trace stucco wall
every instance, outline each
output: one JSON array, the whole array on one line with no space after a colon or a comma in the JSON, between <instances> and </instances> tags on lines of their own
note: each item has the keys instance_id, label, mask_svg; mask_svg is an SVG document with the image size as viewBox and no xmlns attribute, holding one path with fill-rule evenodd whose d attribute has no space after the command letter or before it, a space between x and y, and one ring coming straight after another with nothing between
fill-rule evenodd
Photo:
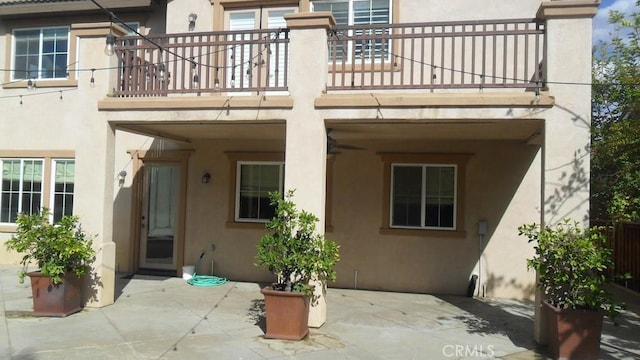
<instances>
[{"instance_id":1,"label":"stucco wall","mask_svg":"<svg viewBox=\"0 0 640 360\"><path fill-rule=\"evenodd\" d=\"M94 300L108 304L113 292L113 274L103 271L105 266L110 268L113 261L111 234L112 195L113 132L101 113L96 112L97 102L109 89L108 72L95 72L95 87L90 86L90 72L81 72L77 74L78 82L77 88L37 88L31 91L24 88L2 90L2 118L0 122L0 132L2 136L0 151L12 151L15 157L42 156L55 151L69 151L74 154L76 165L74 197L74 213L79 216L84 230L89 234L94 234L94 247L97 251L96 270L104 287L99 289ZM78 64L78 68L91 67L108 67L110 61L102 51L104 47L104 37L83 36L78 41L78 58L82 59ZM15 262L16 258L13 254L2 258L3 262ZM38 151L30 155L20 155L21 151ZM12 235L9 231L1 235L6 239ZM48 199L43 199L43 206L49 206ZM14 96L23 95L22 99Z\"/></svg>"},{"instance_id":2,"label":"stucco wall","mask_svg":"<svg viewBox=\"0 0 640 360\"><path fill-rule=\"evenodd\" d=\"M332 198L332 230L326 234L342 246L342 259L338 266L338 280L333 286L420 292L464 294L471 274L478 274L479 238L477 232L477 222L482 219L489 223L489 234L483 238L484 253L481 280L486 285L486 296L528 297L532 295L533 274L526 271L525 260L532 252L525 239L518 238L516 227L523 223L537 221L540 209L540 156L538 147L521 143L473 141L444 141L378 142L365 143L366 151L347 151L333 157ZM213 274L241 281L271 281L271 274L254 266L255 245L264 232L260 225L252 230L228 226L229 195L231 176L227 151L281 151L281 141L197 141L188 146L194 150L189 160L187 212L184 264L195 264L201 252L206 252L199 272L210 274L213 259ZM382 163L377 151L396 151L438 153L472 153L467 167L465 227L466 235L458 238L430 236L399 236L380 233L382 210ZM130 261L127 244L119 242L117 261L122 272ZM210 172L213 178L209 184L200 183L203 172ZM118 138L120 144L135 138L125 135ZM127 184L118 191L127 194ZM126 223L125 215L115 217ZM117 230L113 239L119 239Z\"/></svg>"},{"instance_id":3,"label":"stucco wall","mask_svg":"<svg viewBox=\"0 0 640 360\"><path fill-rule=\"evenodd\" d=\"M400 0L398 5L400 6L399 13L400 22L414 22L475 20L521 18L534 18L541 1L537 0L502 1L498 0L474 1L450 1L444 2L440 1L406 0Z\"/></svg>"},{"instance_id":4,"label":"stucco wall","mask_svg":"<svg viewBox=\"0 0 640 360\"><path fill-rule=\"evenodd\" d=\"M190 31L188 18L190 14L195 14L197 17L194 27L192 31L196 32L211 31L213 28L213 7L210 0L182 0L178 1L175 0L167 2L167 22L166 33L185 33Z\"/></svg>"},{"instance_id":5,"label":"stucco wall","mask_svg":"<svg viewBox=\"0 0 640 360\"><path fill-rule=\"evenodd\" d=\"M557 102L553 109L424 107L383 109L384 115L399 122L440 119L544 119L544 148L522 142L457 140L454 126L444 135L447 140L362 140L365 151L344 152L333 158L331 231L326 234L342 246L342 261L337 265L338 279L334 286L421 292L465 294L470 275L482 269L481 278L488 296L528 298L533 292L534 274L526 271L525 260L532 252L531 245L517 235L517 227L524 223L545 221L554 222L568 215L582 221L588 209L589 88L550 82L549 89ZM108 124L141 121L249 121L287 119L291 111L286 109L238 109L225 113L219 109L151 111L97 111L97 103L112 87L106 71L97 71L95 88L89 86L90 72L79 72L77 89L63 93L63 99L56 93L32 97L25 88L0 90L2 96L24 94L22 106L19 98L0 98L0 150L76 150L76 210L86 230L97 235L96 249L102 250L101 244L110 245L99 264L121 273L132 271L131 228L137 219L131 219L133 166L128 150L154 150L188 149L192 151L188 163L184 264L194 264L203 250L206 255L198 272L210 273L213 259L213 274L240 281L271 281L271 274L254 266L255 245L264 231L261 225L250 229L228 225L230 180L229 151L284 152L284 134L280 140L261 141L258 136L233 139L198 139L186 144L115 131ZM457 237L381 235L383 165L378 152L470 153L465 184L465 235ZM427 6L424 1L410 0L400 2L400 22L463 20L534 17L541 1L502 1L433 3ZM546 75L550 81L588 82L590 62L589 19L554 23L549 28L550 47L547 56ZM166 19L163 14L151 17L147 24L155 34L166 24L168 32L186 32L188 13L197 13L196 32L211 29L214 15L209 0L169 1ZM109 67L114 60L103 56L104 37L92 37L79 40L81 67ZM344 119L376 122L378 114L376 109L325 109L312 115L326 119ZM488 235L480 240L477 231L478 220L488 220ZM0 263L16 263L17 256L7 254L0 246ZM306 81L309 72L290 74L292 81ZM199 180L205 171L213 175L210 184L204 184ZM128 173L121 187L116 175L123 170ZM8 232L0 232L0 243L12 235ZM480 241L484 249L482 261L478 267ZM316 49L296 49L301 53L317 53ZM4 49L4 36L0 36L0 48ZM2 55L0 67L8 67Z\"/></svg>"}]
</instances>

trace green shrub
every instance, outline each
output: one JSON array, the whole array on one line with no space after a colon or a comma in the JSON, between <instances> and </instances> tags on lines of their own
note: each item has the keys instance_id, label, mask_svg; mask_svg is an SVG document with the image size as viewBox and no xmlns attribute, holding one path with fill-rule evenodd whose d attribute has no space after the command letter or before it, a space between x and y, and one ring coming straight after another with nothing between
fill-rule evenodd
<instances>
[{"instance_id":1,"label":"green shrub","mask_svg":"<svg viewBox=\"0 0 640 360\"><path fill-rule=\"evenodd\" d=\"M95 252L92 247L92 239L83 231L78 223L78 216L64 216L55 225L49 222L50 211L44 207L43 212L29 215L23 213L18 215L17 222L17 233L4 244L8 250L14 250L24 255L20 263L23 267L19 275L20 283L23 283L30 261L35 262L42 274L50 277L54 284L60 283L65 274L72 272L81 277L87 272L89 264L95 260Z\"/></svg>"},{"instance_id":2,"label":"green shrub","mask_svg":"<svg viewBox=\"0 0 640 360\"><path fill-rule=\"evenodd\" d=\"M292 199L294 191L290 190L283 199L279 192L269 193L271 204L277 210L274 216L266 225L266 233L261 239L257 246L256 266L262 267L273 273L277 277L273 288L277 290L303 292L309 296L313 293L313 288L310 284L311 280L325 281L329 280L333 281L336 277L334 266L339 260L339 247L334 241L328 240L323 235L316 233L316 224L319 220L316 216L304 210L298 211Z\"/></svg>"},{"instance_id":3,"label":"green shrub","mask_svg":"<svg viewBox=\"0 0 640 360\"><path fill-rule=\"evenodd\" d=\"M596 227L588 229L582 229L578 223L566 219L553 227L545 227L541 229L538 224L526 224L519 227L519 235L527 237L529 242L536 242L535 248L535 256L527 261L527 268L536 270L538 275L538 283L545 295L547 302L558 308L598 310L605 310L612 318L616 316L621 306L613 300L605 286L610 282L606 272L613 267L612 252L606 245L603 229Z\"/></svg>"}]
</instances>

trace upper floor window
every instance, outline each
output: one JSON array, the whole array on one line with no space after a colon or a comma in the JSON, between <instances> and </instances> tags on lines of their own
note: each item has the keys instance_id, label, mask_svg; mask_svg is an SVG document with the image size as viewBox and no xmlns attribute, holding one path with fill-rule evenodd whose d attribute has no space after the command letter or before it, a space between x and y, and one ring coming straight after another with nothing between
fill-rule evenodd
<instances>
[{"instance_id":1,"label":"upper floor window","mask_svg":"<svg viewBox=\"0 0 640 360\"><path fill-rule=\"evenodd\" d=\"M69 63L69 27L48 27L46 28L24 29L13 30L13 62L12 67L14 71L12 75L12 80L29 79L65 79L68 77L67 72L67 66Z\"/></svg>"},{"instance_id":2,"label":"upper floor window","mask_svg":"<svg viewBox=\"0 0 640 360\"><path fill-rule=\"evenodd\" d=\"M33 214L39 212L44 205L52 209L53 221L57 222L64 215L71 215L73 211L75 164L74 159L26 158L0 158L0 167L2 171L0 194L0 223L14 224L19 213ZM52 189L49 193L48 188L43 185L46 176L50 172Z\"/></svg>"},{"instance_id":3,"label":"upper floor window","mask_svg":"<svg viewBox=\"0 0 640 360\"><path fill-rule=\"evenodd\" d=\"M353 25L376 24L387 24L391 23L391 0L318 0L312 1L313 11L331 11L338 25Z\"/></svg>"},{"instance_id":4,"label":"upper floor window","mask_svg":"<svg viewBox=\"0 0 640 360\"><path fill-rule=\"evenodd\" d=\"M391 53L391 43L389 39L383 40L381 36L390 34L390 29L385 27L367 27L367 25L384 24L392 23L391 0L319 0L312 1L313 11L330 11L333 15L337 25L354 26L354 28L342 33L337 33L338 39L342 40L354 38L354 41L339 41L329 48L329 60L335 59L335 61L358 62L358 60L368 62L384 59L389 61ZM373 34L380 37L370 38Z\"/></svg>"},{"instance_id":5,"label":"upper floor window","mask_svg":"<svg viewBox=\"0 0 640 360\"><path fill-rule=\"evenodd\" d=\"M284 164L280 162L238 162L237 170L236 201L236 221L250 221L265 222L272 218L275 214L275 210L270 203L269 193L276 191L282 193L283 189L284 175Z\"/></svg>"}]
</instances>

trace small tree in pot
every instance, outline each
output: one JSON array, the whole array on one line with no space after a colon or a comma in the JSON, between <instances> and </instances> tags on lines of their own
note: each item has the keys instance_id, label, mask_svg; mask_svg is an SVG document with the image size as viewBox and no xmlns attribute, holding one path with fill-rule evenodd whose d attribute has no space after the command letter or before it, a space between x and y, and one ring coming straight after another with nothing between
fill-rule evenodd
<instances>
[{"instance_id":1,"label":"small tree in pot","mask_svg":"<svg viewBox=\"0 0 640 360\"><path fill-rule=\"evenodd\" d=\"M292 199L295 191L289 190L283 199L279 192L269 193L271 205L275 207L275 215L266 225L267 232L261 239L257 246L256 265L272 272L276 277L276 281L273 285L262 290L265 297L267 320L267 337L296 340L303 338L308 332L308 322L309 301L313 298L314 286L311 281L318 281L323 284L328 280L335 281L336 274L333 267L339 260L339 246L333 241L327 239L316 231L316 224L319 220L315 215L303 210L298 210ZM299 309L301 318L291 320L295 309ZM287 300L296 301L298 305L282 304L283 308L278 307Z\"/></svg>"},{"instance_id":2,"label":"small tree in pot","mask_svg":"<svg viewBox=\"0 0 640 360\"><path fill-rule=\"evenodd\" d=\"M606 247L606 239L601 228L582 229L577 222L566 219L553 227L541 227L536 224L528 224L518 227L519 235L527 237L529 242L535 242L535 256L527 261L527 268L537 270L538 284L545 296L543 308L547 325L547 339L550 351L555 358L570 359L598 359L600 339L604 314L608 313L612 320L619 313L620 305L613 300L606 287L610 281L605 272L613 267L612 254L610 249Z\"/></svg>"},{"instance_id":3,"label":"small tree in pot","mask_svg":"<svg viewBox=\"0 0 640 360\"><path fill-rule=\"evenodd\" d=\"M79 219L75 216L63 216L55 225L49 222L50 211L44 207L40 213L28 214L19 214L16 221L17 227L17 233L4 244L8 250L14 250L24 255L21 261L22 268L18 276L20 283L24 283L24 277L29 276L31 281L34 305L34 314L41 316L65 316L80 310L82 299L82 278L87 273L89 266L95 259L95 252L92 246L92 239L83 231L78 223ZM28 266L33 261L40 270L28 273ZM57 301L52 301L50 297L54 297Z\"/></svg>"}]
</instances>

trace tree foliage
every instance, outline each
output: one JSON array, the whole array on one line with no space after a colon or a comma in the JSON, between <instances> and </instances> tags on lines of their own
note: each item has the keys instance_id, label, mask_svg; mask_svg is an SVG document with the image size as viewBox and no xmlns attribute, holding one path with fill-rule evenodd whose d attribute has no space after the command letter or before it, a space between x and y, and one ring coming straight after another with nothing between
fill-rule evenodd
<instances>
[{"instance_id":1,"label":"tree foliage","mask_svg":"<svg viewBox=\"0 0 640 360\"><path fill-rule=\"evenodd\" d=\"M626 15L617 11L610 11L608 20L614 27L609 40L601 42L594 47L592 107L592 130L591 187L592 193L591 218L619 221L640 221L640 12L636 11ZM640 0L636 0L636 9L640 9Z\"/></svg>"}]
</instances>

